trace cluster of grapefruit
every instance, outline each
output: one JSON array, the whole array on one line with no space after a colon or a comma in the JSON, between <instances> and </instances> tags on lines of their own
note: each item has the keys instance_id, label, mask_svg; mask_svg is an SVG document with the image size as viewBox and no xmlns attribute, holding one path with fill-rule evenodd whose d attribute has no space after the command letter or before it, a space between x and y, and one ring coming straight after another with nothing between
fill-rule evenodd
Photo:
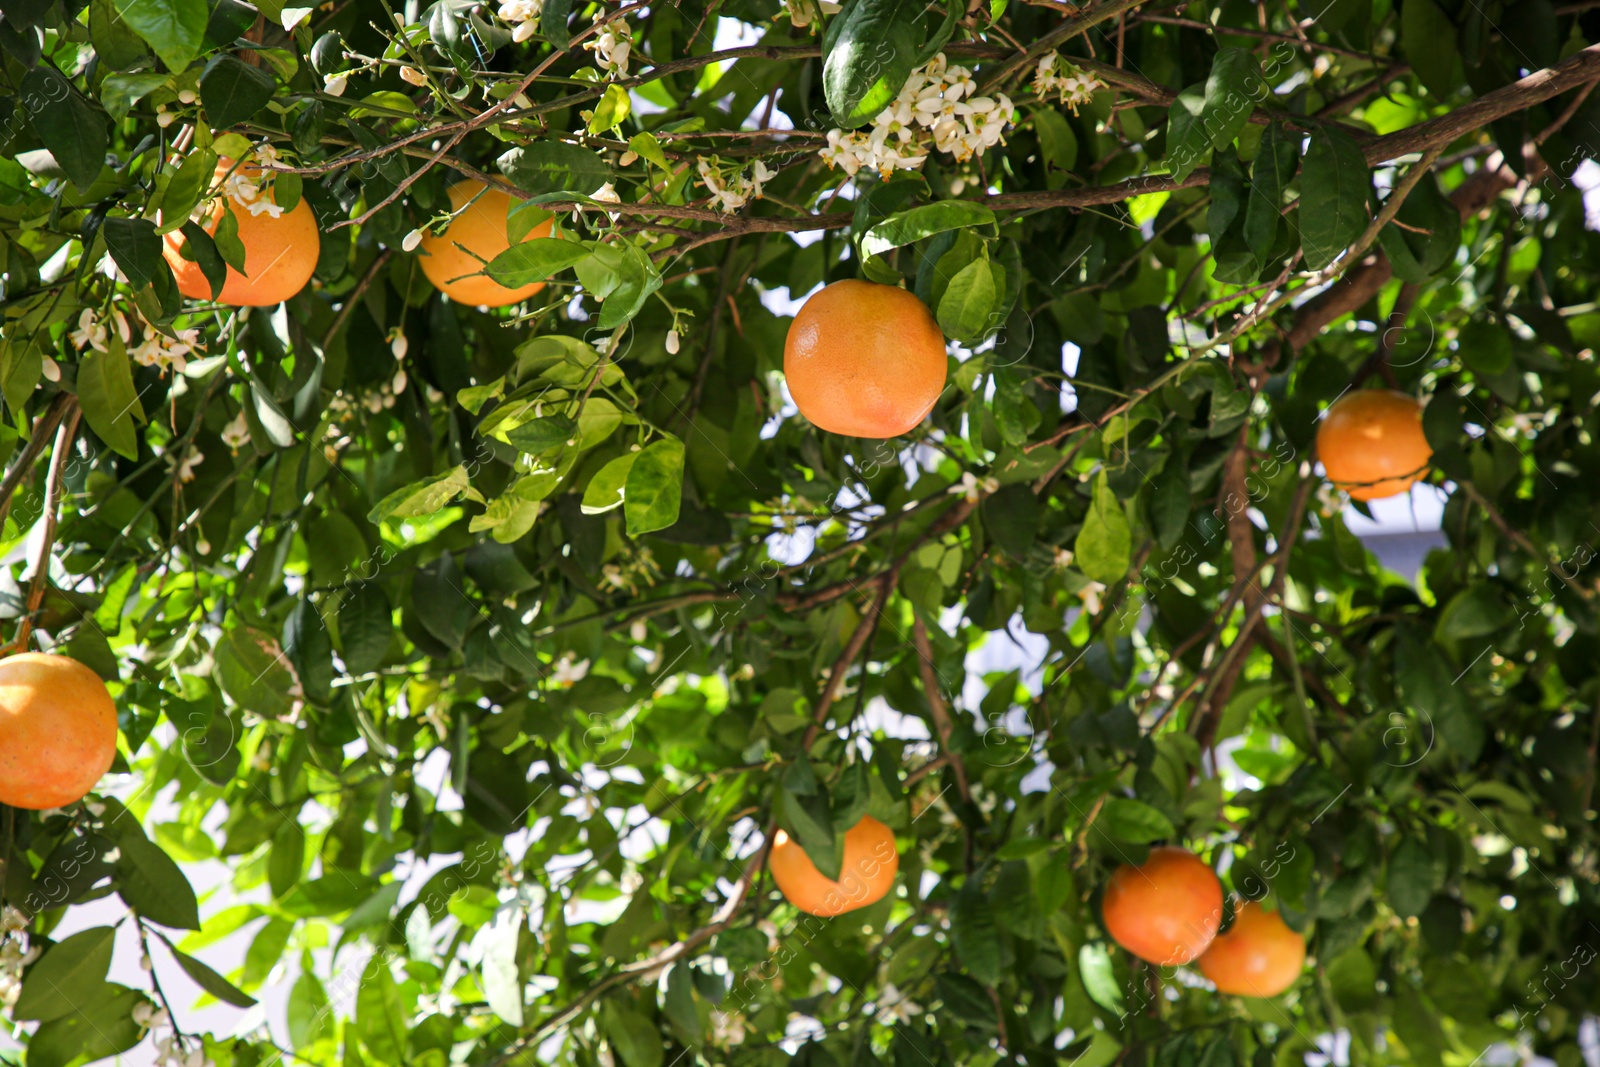
<instances>
[{"instance_id":1,"label":"cluster of grapefruit","mask_svg":"<svg viewBox=\"0 0 1600 1067\"><path fill-rule=\"evenodd\" d=\"M1266 999L1283 993L1299 978L1306 956L1305 937L1290 929L1279 914L1249 900L1236 905L1228 931L1219 933L1224 915L1224 895L1216 874L1193 854L1178 847L1157 847L1141 865L1125 864L1114 872L1103 895L1102 918L1107 932L1118 944L1138 958L1162 967L1195 963L1221 993ZM819 871L800 845L780 829L775 836L767 864L783 897L800 910L820 917L833 917L874 904L892 890L899 864L893 831L868 815L845 835L840 877L833 880Z\"/></svg>"},{"instance_id":2,"label":"cluster of grapefruit","mask_svg":"<svg viewBox=\"0 0 1600 1067\"><path fill-rule=\"evenodd\" d=\"M1225 910L1222 886L1213 871L1189 851L1169 846L1153 848L1143 865L1124 864L1113 873L1103 896L1102 917L1107 933L1126 950L1141 959L1159 966L1177 966L1197 961L1200 970L1221 992L1248 997L1273 997L1290 988L1301 973L1306 953L1304 937L1290 929L1278 913L1249 900L1235 907L1233 923L1225 933L1219 933Z\"/></svg>"},{"instance_id":3,"label":"cluster of grapefruit","mask_svg":"<svg viewBox=\"0 0 1600 1067\"><path fill-rule=\"evenodd\" d=\"M226 214L232 213L245 255L243 272L230 265L217 302L232 306L273 306L294 296L312 279L320 252L320 234L313 211L303 198L288 210L282 210L260 167L220 160L215 179L226 191L212 200L201 225L213 237ZM461 304L500 307L523 301L546 287L542 281L512 289L501 285L483 272L483 265L511 246L507 225L513 202L507 193L475 181L461 181L449 188L453 217L442 234L425 233L419 245L422 271L434 286ZM212 289L198 261L184 256L185 237L180 230L166 236L164 254L184 297L211 301ZM526 241L551 234L553 220L546 218L520 239ZM257 195L241 196L239 184L227 181L237 174Z\"/></svg>"},{"instance_id":4,"label":"cluster of grapefruit","mask_svg":"<svg viewBox=\"0 0 1600 1067\"><path fill-rule=\"evenodd\" d=\"M947 374L946 339L928 308L917 296L896 286L845 279L826 286L806 300L792 322L785 342L784 369L789 392L801 414L822 430L845 436L885 439L908 433L926 417L944 388ZM1362 390L1337 400L1318 430L1318 450L1330 481L1360 501L1402 494L1425 473L1431 452L1422 432L1419 404L1409 396L1388 390ZM219 302L239 306L272 306L294 296L309 282L317 263L321 240L314 215L304 198L287 211L279 210L270 183L259 190L260 203L243 201L232 193L213 199L201 225L214 236L226 213L232 213L245 254L243 272L228 265ZM542 281L508 289L483 272L483 265L511 246L508 222L513 202L505 192L468 179L448 189L453 215L444 233L423 235L419 247L423 273L441 292L466 305L500 307L523 301L545 288ZM176 230L166 236L165 253L183 296L211 300L211 288L198 261L184 256L186 237ZM220 184L236 173L252 188L265 177L259 167L222 160L216 172ZM525 241L549 235L553 221L547 218L520 238Z\"/></svg>"}]
</instances>

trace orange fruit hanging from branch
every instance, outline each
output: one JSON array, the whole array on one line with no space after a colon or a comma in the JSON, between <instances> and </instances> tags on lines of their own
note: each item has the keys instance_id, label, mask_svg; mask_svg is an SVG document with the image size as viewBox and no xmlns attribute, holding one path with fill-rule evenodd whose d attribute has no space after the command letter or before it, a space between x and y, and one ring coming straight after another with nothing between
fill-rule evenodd
<instances>
[{"instance_id":1,"label":"orange fruit hanging from branch","mask_svg":"<svg viewBox=\"0 0 1600 1067\"><path fill-rule=\"evenodd\" d=\"M533 282L514 289L505 287L483 272L485 264L512 246L507 227L513 199L505 192L471 180L456 183L448 190L454 216L443 235L426 234L419 245L421 269L432 284L455 301L471 306L501 307L523 301L545 288L545 282ZM550 235L554 221L548 217L523 236L523 242Z\"/></svg>"},{"instance_id":2,"label":"orange fruit hanging from branch","mask_svg":"<svg viewBox=\"0 0 1600 1067\"><path fill-rule=\"evenodd\" d=\"M790 395L802 414L820 429L841 435L879 439L892 438L910 431L926 417L944 388L947 370L945 339L927 306L915 295L898 287L856 280L843 280L827 286L808 299L792 321L785 343L784 370Z\"/></svg>"},{"instance_id":3,"label":"orange fruit hanging from branch","mask_svg":"<svg viewBox=\"0 0 1600 1067\"><path fill-rule=\"evenodd\" d=\"M1329 480L1356 500L1367 501L1404 494L1425 473L1432 453L1422 428L1421 405L1412 397L1396 391L1375 389L1351 392L1332 404L1317 431L1317 450Z\"/></svg>"},{"instance_id":4,"label":"orange fruit hanging from branch","mask_svg":"<svg viewBox=\"0 0 1600 1067\"><path fill-rule=\"evenodd\" d=\"M231 209L245 256L243 273L228 265L223 289L215 299L220 304L235 306L273 306L294 296L311 280L320 254L320 237L314 213L303 197L290 210L279 209L271 186L263 187L261 168L246 165L233 169L232 161L222 160L217 171L217 178L225 181L223 194L213 201L201 226L214 237L226 211ZM164 255L173 272L180 292L187 298L212 301L212 287L199 264L183 257L181 250L186 240L181 230L165 235Z\"/></svg>"},{"instance_id":5,"label":"orange fruit hanging from branch","mask_svg":"<svg viewBox=\"0 0 1600 1067\"><path fill-rule=\"evenodd\" d=\"M882 822L870 816L865 816L844 835L841 869L838 880L827 878L815 865L800 845L781 830L777 832L768 860L768 866L778 887L789 902L801 910L822 917L835 916L874 904L892 889L898 869L898 857L893 832Z\"/></svg>"},{"instance_id":6,"label":"orange fruit hanging from branch","mask_svg":"<svg viewBox=\"0 0 1600 1067\"><path fill-rule=\"evenodd\" d=\"M1139 958L1161 966L1176 966L1190 962L1206 950L1216 935L1222 917L1223 893L1215 873L1192 853L1177 847L1154 847L1142 865L1124 864L1113 873L1104 895L1101 914L1108 933L1119 945Z\"/></svg>"},{"instance_id":7,"label":"orange fruit hanging from branch","mask_svg":"<svg viewBox=\"0 0 1600 1067\"><path fill-rule=\"evenodd\" d=\"M1291 987L1301 974L1306 956L1305 937L1291 930L1277 912L1264 910L1257 902L1246 902L1237 909L1232 927L1217 937L1198 961L1199 970L1224 993L1263 998L1276 996Z\"/></svg>"},{"instance_id":8,"label":"orange fruit hanging from branch","mask_svg":"<svg viewBox=\"0 0 1600 1067\"><path fill-rule=\"evenodd\" d=\"M68 806L85 796L113 764L118 728L117 711L104 683L88 666L66 656L26 652L0 660L0 803L34 811Z\"/></svg>"}]
</instances>

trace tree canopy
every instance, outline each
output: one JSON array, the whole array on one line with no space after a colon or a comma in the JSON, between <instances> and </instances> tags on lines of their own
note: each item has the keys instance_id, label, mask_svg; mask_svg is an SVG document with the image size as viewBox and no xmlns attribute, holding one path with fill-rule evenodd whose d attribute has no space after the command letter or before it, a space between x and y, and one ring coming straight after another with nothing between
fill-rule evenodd
<instances>
[{"instance_id":1,"label":"tree canopy","mask_svg":"<svg viewBox=\"0 0 1600 1067\"><path fill-rule=\"evenodd\" d=\"M119 757L95 794L60 811L0 811L0 993L29 1067L66 1067L135 1048L184 1067L525 1065L1297 1065L1320 1050L1355 1064L1470 1064L1496 1043L1580 1065L1579 1026L1600 1000L1595 770L1600 736L1600 488L1600 254L1575 177L1600 150L1600 4L1461 0L912 3L908 0L416 1L16 0L0 20L0 450L8 649L65 652L107 680L119 713ZM783 345L794 306L820 284L853 278L907 287L951 342L948 384L926 421L904 437L873 442L819 432L784 393ZM1165 842L1195 851L1238 899L1263 900L1308 940L1306 973L1275 999L1223 996L1190 969L1143 965L1107 938L1099 904L1110 872ZM1410 582L1377 564L1315 466L1319 413L1363 385L1422 398L1444 540ZM209 206L236 179L313 210L320 235L313 281L282 305L248 308L180 295L170 261L196 268L217 295L254 219ZM765 864L780 829L826 872L865 813L896 833L898 887L871 907L822 920L787 905ZM502 310L451 302L423 276L419 243L446 227L463 178L512 194L511 247L480 266L497 283L543 289ZM241 1033L192 1033L159 983L180 972L229 1005L288 985L287 1015ZM980 671L974 651L1015 639L1045 650L1038 669ZM133 933L153 968L140 985L109 969L114 940ZM248 930L243 965L219 974L206 946ZM199 899L184 867L221 862L231 881ZM74 916L115 893L124 918L85 928Z\"/></svg>"}]
</instances>

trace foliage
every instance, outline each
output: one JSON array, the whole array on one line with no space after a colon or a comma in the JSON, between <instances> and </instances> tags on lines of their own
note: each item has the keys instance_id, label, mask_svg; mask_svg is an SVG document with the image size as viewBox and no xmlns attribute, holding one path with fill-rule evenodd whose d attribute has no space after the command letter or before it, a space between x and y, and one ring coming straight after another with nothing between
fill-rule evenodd
<instances>
[{"instance_id":1,"label":"foliage","mask_svg":"<svg viewBox=\"0 0 1600 1067\"><path fill-rule=\"evenodd\" d=\"M102 793L59 813L4 812L5 984L33 1067L95 1060L147 1040L230 1067L264 1064L776 1064L1294 1064L1345 1030L1353 1063L1443 1064L1504 1041L1577 1065L1577 1025L1598 1000L1595 761L1600 729L1596 592L1598 251L1572 174L1599 146L1600 12L1576 5L1347 0L1313 4L1008 3L928 8L898 0L605 4L339 1L314 7L222 0L29 0L4 5L0 175L0 437L13 454L4 522L9 617L29 613L39 642L83 659L113 683L125 751ZM927 424L905 440L869 443L821 435L784 403L782 298L849 276L910 286L955 341L950 384ZM1308 974L1278 1001L1245 1002L1129 962L1098 927L1098 887L1158 841L1183 842L1310 937ZM1311 471L1318 411L1375 374L1426 397L1446 538L1413 586L1376 566ZM175 230L215 277L243 251L229 226L191 227L221 157L263 165L280 204L309 201L323 233L315 283L284 306L243 311L179 298L159 246ZM538 298L506 313L450 305L421 278L415 237L448 216L447 186L464 174L517 190L519 235L553 212L558 230L486 265L506 285L549 279ZM762 871L763 844L783 825L828 869L835 840L866 811L898 833L901 893L826 922L787 907ZM155 965L236 1006L288 983L287 1027L202 1038L174 1031L160 989L109 982L110 926L53 936L80 905L115 892ZM1026 633L1048 650L1042 676L969 670L969 652ZM47 452L65 491L52 568L37 568L24 540L47 509ZM242 967L220 975L198 956L237 929L253 938ZM231 891L200 901L179 864L221 860ZM758 44L715 47L743 24Z\"/></svg>"}]
</instances>

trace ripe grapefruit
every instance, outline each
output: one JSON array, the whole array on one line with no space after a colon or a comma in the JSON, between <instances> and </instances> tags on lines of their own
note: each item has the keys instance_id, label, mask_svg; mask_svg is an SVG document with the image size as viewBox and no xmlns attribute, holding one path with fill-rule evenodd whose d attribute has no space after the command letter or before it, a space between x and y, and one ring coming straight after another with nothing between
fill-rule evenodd
<instances>
[{"instance_id":1,"label":"ripe grapefruit","mask_svg":"<svg viewBox=\"0 0 1600 1067\"><path fill-rule=\"evenodd\" d=\"M817 916L831 917L874 904L891 890L898 870L898 857L893 832L881 822L869 816L865 816L845 834L841 872L837 881L828 878L819 871L800 845L781 830L777 833L768 860L768 866L779 889L790 902L801 910Z\"/></svg>"},{"instance_id":2,"label":"ripe grapefruit","mask_svg":"<svg viewBox=\"0 0 1600 1067\"><path fill-rule=\"evenodd\" d=\"M291 298L307 284L316 268L320 252L320 239L315 217L304 197L291 210L278 211L272 190L259 188L261 170L250 165L233 169L232 161L222 160L217 171L218 179L230 174L224 194L214 200L201 226L213 236L222 218L226 199L237 224L237 236L245 251L245 269L242 274L229 265L218 303L235 306L272 306ZM212 301L212 289L198 263L182 258L181 249L186 240L180 230L165 235L164 255L175 276L180 293L192 299Z\"/></svg>"},{"instance_id":3,"label":"ripe grapefruit","mask_svg":"<svg viewBox=\"0 0 1600 1067\"><path fill-rule=\"evenodd\" d=\"M506 224L513 201L507 193L470 180L456 183L448 190L455 215L443 235L425 234L420 245L422 271L434 286L456 301L471 306L501 307L524 300L545 288L545 282L533 282L515 289L507 288L483 273L484 263L511 247ZM553 221L547 218L524 236L524 241L550 235Z\"/></svg>"},{"instance_id":4,"label":"ripe grapefruit","mask_svg":"<svg viewBox=\"0 0 1600 1067\"><path fill-rule=\"evenodd\" d=\"M809 298L796 315L786 336L784 369L790 394L802 414L820 429L841 435L882 439L907 433L926 417L944 388L947 365L945 339L927 306L915 295L898 287L856 280L844 280L830 284Z\"/></svg>"},{"instance_id":5,"label":"ripe grapefruit","mask_svg":"<svg viewBox=\"0 0 1600 1067\"><path fill-rule=\"evenodd\" d=\"M1102 916L1107 931L1118 944L1142 960L1166 967L1188 963L1207 949L1221 924L1223 898L1221 886L1213 871L1189 851L1174 847L1154 847L1143 865L1123 865L1114 872L1103 895Z\"/></svg>"},{"instance_id":6,"label":"ripe grapefruit","mask_svg":"<svg viewBox=\"0 0 1600 1067\"><path fill-rule=\"evenodd\" d=\"M1306 953L1305 937L1290 929L1277 912L1264 910L1257 902L1245 902L1236 912L1233 924L1228 931L1218 936L1198 961L1199 969L1222 992L1242 996L1273 997L1290 988L1302 972Z\"/></svg>"},{"instance_id":7,"label":"ripe grapefruit","mask_svg":"<svg viewBox=\"0 0 1600 1067\"><path fill-rule=\"evenodd\" d=\"M1366 501L1403 494L1425 473L1432 452L1423 432L1420 402L1398 391L1373 389L1351 392L1333 404L1317 430L1317 449L1329 480L1356 499Z\"/></svg>"},{"instance_id":8,"label":"ripe grapefruit","mask_svg":"<svg viewBox=\"0 0 1600 1067\"><path fill-rule=\"evenodd\" d=\"M89 792L111 765L115 756L118 722L116 709L104 683L90 668L67 656L25 652L0 660L0 803L36 811L71 805Z\"/></svg>"}]
</instances>

